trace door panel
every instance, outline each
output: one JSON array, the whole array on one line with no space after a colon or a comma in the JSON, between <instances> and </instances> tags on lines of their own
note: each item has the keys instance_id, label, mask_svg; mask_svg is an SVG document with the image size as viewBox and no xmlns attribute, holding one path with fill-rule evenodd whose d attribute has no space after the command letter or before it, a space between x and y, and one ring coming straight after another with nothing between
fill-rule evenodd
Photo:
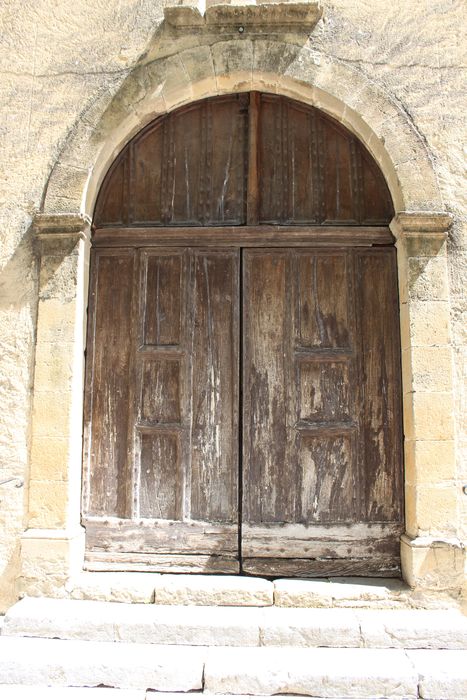
<instances>
[{"instance_id":1,"label":"door panel","mask_svg":"<svg viewBox=\"0 0 467 700\"><path fill-rule=\"evenodd\" d=\"M88 362L89 394L98 405L97 419L89 425L88 453L92 454L87 471L90 499L83 503L87 534L88 568L100 568L118 560L122 566L148 569L238 571L238 348L239 252L226 250L195 250L187 249L150 249L132 253L113 251L109 269L114 269L111 286L108 273L93 276L95 344L103 354L101 365L111 362L103 381ZM97 509L92 509L94 493L113 493L113 483L124 485L125 508L110 508L108 500ZM102 332L98 321L109 313L114 334L118 330L120 342L114 346L108 330L109 316ZM113 379L112 389L116 395L117 406L107 400L107 374ZM134 333L122 323L119 315L134 319ZM93 266L100 270L105 251L93 258ZM126 284L118 296L113 292L119 280ZM126 435L119 437L116 429L125 421ZM110 449L121 440L125 452Z\"/></svg>"},{"instance_id":2,"label":"door panel","mask_svg":"<svg viewBox=\"0 0 467 700\"><path fill-rule=\"evenodd\" d=\"M376 575L398 572L398 554L393 532L401 533L401 460L395 442L400 441L396 313L394 254L383 252L252 249L244 252L243 474L242 549L244 571L260 574L305 575L371 572Z\"/></svg>"},{"instance_id":3,"label":"door panel","mask_svg":"<svg viewBox=\"0 0 467 700\"><path fill-rule=\"evenodd\" d=\"M239 249L176 248L94 250L92 260L90 325L91 349L87 364L85 489L83 503L88 569L239 572L239 518L243 571L261 575L387 575L399 573L398 535L402 532L402 492L400 400L395 252L391 249L253 248L243 251L241 291ZM239 435L242 443L242 500L239 505ZM239 349L242 353L242 392L239 385ZM242 338L239 329L240 300L242 304Z\"/></svg>"}]
</instances>

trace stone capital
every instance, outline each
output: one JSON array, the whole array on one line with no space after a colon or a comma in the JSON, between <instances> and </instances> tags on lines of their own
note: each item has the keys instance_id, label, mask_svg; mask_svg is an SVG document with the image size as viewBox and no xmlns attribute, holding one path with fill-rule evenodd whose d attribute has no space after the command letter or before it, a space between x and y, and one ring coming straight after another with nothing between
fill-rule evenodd
<instances>
[{"instance_id":1,"label":"stone capital","mask_svg":"<svg viewBox=\"0 0 467 700\"><path fill-rule=\"evenodd\" d=\"M86 240L90 237L91 227L91 219L86 215L74 213L63 213L51 214L37 213L34 218L33 223L33 228L36 239L42 240L48 238L78 238Z\"/></svg>"},{"instance_id":2,"label":"stone capital","mask_svg":"<svg viewBox=\"0 0 467 700\"><path fill-rule=\"evenodd\" d=\"M399 212L394 217L390 224L390 229L397 239L419 237L430 239L446 239L447 237L449 228L452 222L452 216L446 212Z\"/></svg>"}]
</instances>

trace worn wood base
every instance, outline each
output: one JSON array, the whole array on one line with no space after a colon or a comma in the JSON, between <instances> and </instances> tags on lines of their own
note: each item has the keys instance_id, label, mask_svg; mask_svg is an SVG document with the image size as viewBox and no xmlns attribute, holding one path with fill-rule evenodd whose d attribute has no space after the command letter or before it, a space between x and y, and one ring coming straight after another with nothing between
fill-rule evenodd
<instances>
[{"instance_id":1,"label":"worn wood base","mask_svg":"<svg viewBox=\"0 0 467 700\"><path fill-rule=\"evenodd\" d=\"M372 557L363 559L292 559L270 558L243 558L242 563L242 569L244 573L262 576L312 578L320 578L330 576L396 577L400 576L400 561L395 557Z\"/></svg>"},{"instance_id":2,"label":"worn wood base","mask_svg":"<svg viewBox=\"0 0 467 700\"><path fill-rule=\"evenodd\" d=\"M140 552L134 553L123 553L86 551L84 569L88 571L166 573L201 573L224 574L239 574L240 566L237 559L221 556L179 555L167 555L145 554Z\"/></svg>"}]
</instances>

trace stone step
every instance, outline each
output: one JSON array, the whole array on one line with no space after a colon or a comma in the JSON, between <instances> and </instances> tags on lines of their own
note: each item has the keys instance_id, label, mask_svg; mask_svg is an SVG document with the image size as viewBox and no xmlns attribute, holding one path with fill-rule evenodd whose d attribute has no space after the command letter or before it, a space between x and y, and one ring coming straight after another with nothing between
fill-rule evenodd
<instances>
[{"instance_id":1,"label":"stone step","mask_svg":"<svg viewBox=\"0 0 467 700\"><path fill-rule=\"evenodd\" d=\"M301 609L268 607L262 608L191 606L168 606L40 598L25 598L8 610L3 625L2 636L18 636L169 645L250 647L267 646L399 648L414 649L467 649L467 618L457 611L334 609L317 608Z\"/></svg>"},{"instance_id":2,"label":"stone step","mask_svg":"<svg viewBox=\"0 0 467 700\"><path fill-rule=\"evenodd\" d=\"M0 697L7 698L5 690L17 685L26 685L32 689L34 699L38 698L37 688L44 686L105 687L146 691L150 689L167 693L194 692L219 695L303 695L318 698L381 698L406 699L419 697L458 700L467 698L467 674L466 655L464 651L442 650L407 651L394 649L219 648L207 648L46 639L0 637ZM162 696L156 694L153 700L162 700ZM143 700L136 695L134 700Z\"/></svg>"},{"instance_id":3,"label":"stone step","mask_svg":"<svg viewBox=\"0 0 467 700\"><path fill-rule=\"evenodd\" d=\"M0 687L2 700L148 700L154 699L154 694L141 690L102 688L36 686L18 685L4 685ZM171 699L181 700L180 695L176 694L170 694Z\"/></svg>"},{"instance_id":4,"label":"stone step","mask_svg":"<svg viewBox=\"0 0 467 700\"><path fill-rule=\"evenodd\" d=\"M128 572L83 572L66 583L66 595L72 598L121 602L152 603L168 605L199 605L232 606L327 607L403 608L414 607L445 607L453 604L451 600L442 601L439 595L436 601L422 599L398 579L356 578L343 578L304 580L279 579L271 581L258 577L192 574L155 574Z\"/></svg>"}]
</instances>

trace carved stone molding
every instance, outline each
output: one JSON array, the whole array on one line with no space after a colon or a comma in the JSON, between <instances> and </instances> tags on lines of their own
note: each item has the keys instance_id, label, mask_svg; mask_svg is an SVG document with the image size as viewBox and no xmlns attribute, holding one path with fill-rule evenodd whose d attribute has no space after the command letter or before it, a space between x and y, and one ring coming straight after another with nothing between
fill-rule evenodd
<instances>
[{"instance_id":1,"label":"carved stone molding","mask_svg":"<svg viewBox=\"0 0 467 700\"><path fill-rule=\"evenodd\" d=\"M399 212L390 223L391 230L397 239L411 237L446 238L452 222L452 217L449 213L443 212Z\"/></svg>"},{"instance_id":2,"label":"carved stone molding","mask_svg":"<svg viewBox=\"0 0 467 700\"><path fill-rule=\"evenodd\" d=\"M90 218L86 215L71 213L65 213L49 214L39 213L35 215L33 222L33 229L36 238L41 239L53 236L54 238L63 237L69 237L73 235L86 239L90 236L91 224Z\"/></svg>"},{"instance_id":3,"label":"carved stone molding","mask_svg":"<svg viewBox=\"0 0 467 700\"><path fill-rule=\"evenodd\" d=\"M279 28L291 28L302 33L307 33L311 32L321 17L323 12L320 2L304 1L300 2L263 2L244 4L208 4L204 13L199 7L193 6L181 5L164 8L164 17L166 22L173 27L184 30L188 28L222 28L235 29L242 32L247 28L257 31L273 31Z\"/></svg>"}]
</instances>

